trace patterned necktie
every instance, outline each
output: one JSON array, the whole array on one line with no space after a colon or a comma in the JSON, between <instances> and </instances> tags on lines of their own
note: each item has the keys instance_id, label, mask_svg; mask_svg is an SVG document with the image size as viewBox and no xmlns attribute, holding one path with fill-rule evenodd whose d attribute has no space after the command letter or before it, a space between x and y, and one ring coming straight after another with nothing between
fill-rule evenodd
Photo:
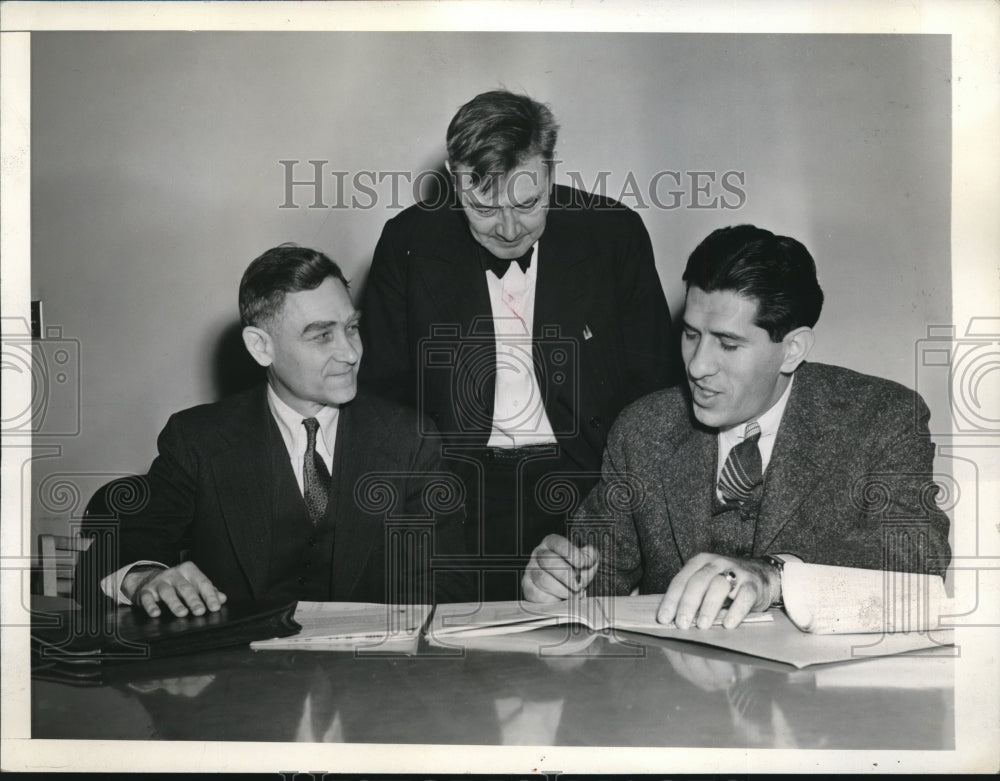
<instances>
[{"instance_id":1,"label":"patterned necktie","mask_svg":"<svg viewBox=\"0 0 1000 781\"><path fill-rule=\"evenodd\" d=\"M751 496L755 487L762 482L762 462L758 444L760 436L760 426L755 420L746 425L743 441L731 449L719 478L718 489L726 503L742 503Z\"/></svg>"},{"instance_id":2,"label":"patterned necktie","mask_svg":"<svg viewBox=\"0 0 1000 781\"><path fill-rule=\"evenodd\" d=\"M484 270L492 270L497 277L502 279L512 263L517 262L524 274L530 266L533 255L534 247L532 246L524 255L518 258L510 259L504 259L498 258L485 250L481 250L480 256L482 265Z\"/></svg>"},{"instance_id":3,"label":"patterned necktie","mask_svg":"<svg viewBox=\"0 0 1000 781\"><path fill-rule=\"evenodd\" d=\"M307 432L307 441L303 469L303 482L305 503L314 524L319 524L323 518L326 512L330 482L330 475L322 458L316 450L316 438L319 422L315 417L302 420Z\"/></svg>"}]
</instances>

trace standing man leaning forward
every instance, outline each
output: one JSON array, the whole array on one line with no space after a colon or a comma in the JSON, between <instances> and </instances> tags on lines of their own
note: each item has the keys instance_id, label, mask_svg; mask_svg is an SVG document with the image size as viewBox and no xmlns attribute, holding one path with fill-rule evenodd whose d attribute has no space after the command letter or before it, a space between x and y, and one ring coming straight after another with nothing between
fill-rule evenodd
<instances>
[{"instance_id":1,"label":"standing man leaning forward","mask_svg":"<svg viewBox=\"0 0 1000 781\"><path fill-rule=\"evenodd\" d=\"M612 200L552 184L557 127L550 109L526 96L495 90L479 95L458 109L446 133L453 198L441 204L417 204L387 222L376 248L364 300L364 338L370 352L360 378L363 386L413 405L434 420L446 441L448 455L463 464L468 493L468 541L486 575L482 595L489 599L516 599L519 577L530 552L548 533L566 531L567 495L585 496L598 479L601 455L611 423L628 403L670 382L671 322L646 231L638 214Z\"/></svg>"},{"instance_id":2,"label":"standing man leaning forward","mask_svg":"<svg viewBox=\"0 0 1000 781\"><path fill-rule=\"evenodd\" d=\"M688 386L652 393L625 409L613 428L604 457L602 479L575 515L575 545L562 536L549 536L535 550L522 579L526 597L537 602L563 599L586 588L594 594L665 593L656 618L681 628L710 626L730 598L725 627L736 627L749 612L781 603L781 562L790 559L837 566L944 574L949 562L948 519L935 504L928 408L917 394L897 384L834 366L806 362L823 301L812 257L800 242L747 225L713 231L691 254L683 278L688 283L681 344ZM583 529L610 522L611 530L592 545Z\"/></svg>"},{"instance_id":3,"label":"standing man leaning forward","mask_svg":"<svg viewBox=\"0 0 1000 781\"><path fill-rule=\"evenodd\" d=\"M126 566L108 574L94 557L97 544L84 553L77 568L76 598L85 605L104 594L119 602L139 604L150 616L159 616L162 604L178 616L219 610L224 601L425 601L431 599L430 541L421 537L418 551L409 560L393 554L392 534L387 523L392 514L428 519L437 555L461 555L463 509L459 506L430 513L425 505L429 490L457 479L441 470L439 445L433 437L419 439L414 411L355 391L362 348L356 311L340 268L322 252L285 244L265 252L248 266L240 285L239 302L245 347L266 372L267 382L213 404L201 405L173 415L160 435L157 455L146 478L150 497L144 508L120 518L118 560ZM435 582L438 600L462 601L471 598L459 574L441 572ZM392 507L377 499L391 497Z\"/></svg>"}]
</instances>

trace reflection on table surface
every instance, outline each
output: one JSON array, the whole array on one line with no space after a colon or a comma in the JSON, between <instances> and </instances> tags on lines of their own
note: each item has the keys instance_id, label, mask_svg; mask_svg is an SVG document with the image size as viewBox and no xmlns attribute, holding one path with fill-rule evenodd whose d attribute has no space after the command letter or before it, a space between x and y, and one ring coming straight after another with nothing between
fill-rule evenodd
<instances>
[{"instance_id":1,"label":"reflection on table surface","mask_svg":"<svg viewBox=\"0 0 1000 781\"><path fill-rule=\"evenodd\" d=\"M241 648L136 663L80 668L74 682L61 677L51 668L38 670L32 680L32 738L272 741L518 745L874 749L949 749L954 747L953 659L928 652L817 666L803 670L693 643L627 634L583 636L576 627L553 627L498 640L490 649L440 649L422 642L417 656L356 655L349 652L257 651ZM537 652L538 646L562 646L567 655Z\"/></svg>"}]
</instances>

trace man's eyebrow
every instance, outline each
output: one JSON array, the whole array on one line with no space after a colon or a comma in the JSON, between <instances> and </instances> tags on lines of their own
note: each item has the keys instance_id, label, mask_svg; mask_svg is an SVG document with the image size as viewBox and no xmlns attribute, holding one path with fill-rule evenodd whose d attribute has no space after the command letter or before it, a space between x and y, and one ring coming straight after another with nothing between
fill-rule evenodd
<instances>
[{"instance_id":1,"label":"man's eyebrow","mask_svg":"<svg viewBox=\"0 0 1000 781\"><path fill-rule=\"evenodd\" d=\"M717 338L744 343L748 341L748 340L745 336L730 332L722 331L710 331L709 333ZM682 318L682 328L700 333L702 332L690 324L687 320Z\"/></svg>"},{"instance_id":2,"label":"man's eyebrow","mask_svg":"<svg viewBox=\"0 0 1000 781\"><path fill-rule=\"evenodd\" d=\"M339 321L335 320L328 320L324 321L314 321L308 324L303 328L302 333L305 334L329 329L338 325ZM360 311L355 310L351 315L346 318L345 323L352 323L360 318Z\"/></svg>"},{"instance_id":3,"label":"man's eyebrow","mask_svg":"<svg viewBox=\"0 0 1000 781\"><path fill-rule=\"evenodd\" d=\"M748 341L746 337L738 334L722 331L712 331L709 333L718 338L743 343Z\"/></svg>"},{"instance_id":4,"label":"man's eyebrow","mask_svg":"<svg viewBox=\"0 0 1000 781\"><path fill-rule=\"evenodd\" d=\"M516 202L512 201L510 206L517 208L532 206L541 200L541 196L537 194L532 196L521 202Z\"/></svg>"}]
</instances>

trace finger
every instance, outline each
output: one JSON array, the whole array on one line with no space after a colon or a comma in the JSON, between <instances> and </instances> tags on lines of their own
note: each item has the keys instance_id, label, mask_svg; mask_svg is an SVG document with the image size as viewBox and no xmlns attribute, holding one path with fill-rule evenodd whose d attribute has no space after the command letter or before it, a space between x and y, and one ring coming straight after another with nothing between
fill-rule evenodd
<instances>
[{"instance_id":1,"label":"finger","mask_svg":"<svg viewBox=\"0 0 1000 781\"><path fill-rule=\"evenodd\" d=\"M548 535L543 541L542 545L562 558L575 568L584 569L592 566L599 558L599 554L596 548L590 544L578 547L570 540L560 535Z\"/></svg>"},{"instance_id":2,"label":"finger","mask_svg":"<svg viewBox=\"0 0 1000 781\"><path fill-rule=\"evenodd\" d=\"M158 605L158 601L154 593L147 589L139 592L138 597L140 604L149 616L154 618L159 616L161 611Z\"/></svg>"},{"instance_id":3,"label":"finger","mask_svg":"<svg viewBox=\"0 0 1000 781\"><path fill-rule=\"evenodd\" d=\"M176 590L180 597L194 615L198 616L202 615L206 612L206 608L196 587L189 580L181 580L175 585Z\"/></svg>"},{"instance_id":4,"label":"finger","mask_svg":"<svg viewBox=\"0 0 1000 781\"><path fill-rule=\"evenodd\" d=\"M584 570L595 567L600 558L599 553L593 545L588 544L582 547L572 546L569 554L568 559L573 566L580 570Z\"/></svg>"},{"instance_id":5,"label":"finger","mask_svg":"<svg viewBox=\"0 0 1000 781\"><path fill-rule=\"evenodd\" d=\"M173 586L168 583L159 584L158 591L158 595L160 599L171 611L175 616L182 617L187 615L189 611L179 598Z\"/></svg>"},{"instance_id":6,"label":"finger","mask_svg":"<svg viewBox=\"0 0 1000 781\"><path fill-rule=\"evenodd\" d=\"M678 602L675 621L677 627L683 629L689 628L695 620L707 590L717 577L717 568L706 565L691 575L686 584Z\"/></svg>"},{"instance_id":7,"label":"finger","mask_svg":"<svg viewBox=\"0 0 1000 781\"><path fill-rule=\"evenodd\" d=\"M195 581L195 585L201 598L208 610L213 612L218 611L221 607L221 602L218 596L219 592L215 588L213 583L206 577L202 576L201 580Z\"/></svg>"},{"instance_id":8,"label":"finger","mask_svg":"<svg viewBox=\"0 0 1000 781\"><path fill-rule=\"evenodd\" d=\"M568 599L575 591L566 584L563 579L554 575L564 575L565 571L558 571L554 573L542 568L532 570L530 580L532 585L540 596L539 601L552 601Z\"/></svg>"},{"instance_id":9,"label":"finger","mask_svg":"<svg viewBox=\"0 0 1000 781\"><path fill-rule=\"evenodd\" d=\"M581 588L586 588L593 580L599 568L600 558L596 551L594 551L594 561L587 569L580 571L580 582Z\"/></svg>"},{"instance_id":10,"label":"finger","mask_svg":"<svg viewBox=\"0 0 1000 781\"><path fill-rule=\"evenodd\" d=\"M739 625L754 606L759 596L754 582L746 582L741 585L728 610L722 625L727 629L733 629Z\"/></svg>"},{"instance_id":11,"label":"finger","mask_svg":"<svg viewBox=\"0 0 1000 781\"><path fill-rule=\"evenodd\" d=\"M698 610L696 626L700 629L706 629L712 626L732 587L732 582L725 573L718 573L709 581Z\"/></svg>"},{"instance_id":12,"label":"finger","mask_svg":"<svg viewBox=\"0 0 1000 781\"><path fill-rule=\"evenodd\" d=\"M567 590L571 592L576 592L580 590L580 578L579 571L566 558L554 551L548 550L541 552L537 558L538 569L560 584Z\"/></svg>"},{"instance_id":13,"label":"finger","mask_svg":"<svg viewBox=\"0 0 1000 781\"><path fill-rule=\"evenodd\" d=\"M705 565L707 558L705 554L697 554L688 561L674 577L671 581L662 600L657 612L657 622L665 624L675 622L677 610L681 597L691 576Z\"/></svg>"}]
</instances>

